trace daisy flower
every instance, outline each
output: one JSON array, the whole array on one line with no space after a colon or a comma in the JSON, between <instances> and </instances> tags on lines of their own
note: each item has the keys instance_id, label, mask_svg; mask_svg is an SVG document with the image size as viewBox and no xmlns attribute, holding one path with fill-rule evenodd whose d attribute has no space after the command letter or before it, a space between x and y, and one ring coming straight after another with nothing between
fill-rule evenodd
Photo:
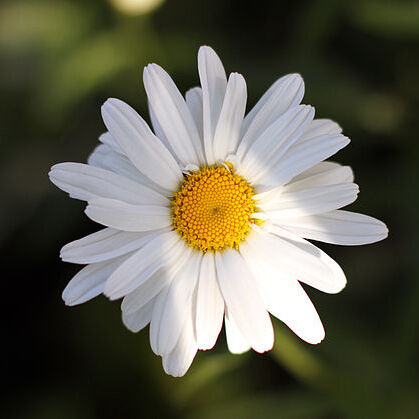
<instances>
[{"instance_id":1,"label":"daisy flower","mask_svg":"<svg viewBox=\"0 0 419 419\"><path fill-rule=\"evenodd\" d=\"M137 332L149 324L150 345L153 351L162 357L163 367L169 375L182 376L188 370L198 350L207 350L214 346L224 321L228 347L232 353L241 353L251 348L261 353L272 349L274 337L270 314L278 318L304 341L315 344L324 338L325 332L317 312L300 282L327 293L339 293L347 282L338 264L306 239L342 245L359 245L379 241L387 236L387 227L375 218L339 209L356 200L358 192L350 167L324 161L349 143L338 124L328 119L314 119L314 107L300 104L304 93L303 79L296 73L277 79L245 117L247 96L245 78L234 72L227 77L220 59L210 47L201 47L198 54L198 67L201 86L193 88L183 97L169 75L157 64L148 64L143 73L153 130L133 108L118 99L108 99L102 107L102 116L108 131L99 138L101 142L89 157L88 164L63 163L53 166L49 174L51 181L74 198L87 201L86 215L106 228L65 245L61 251L62 261L86 265L69 283L62 294L66 305L80 304L102 293L111 300L122 299L122 319L128 329Z\"/></svg>"}]
</instances>

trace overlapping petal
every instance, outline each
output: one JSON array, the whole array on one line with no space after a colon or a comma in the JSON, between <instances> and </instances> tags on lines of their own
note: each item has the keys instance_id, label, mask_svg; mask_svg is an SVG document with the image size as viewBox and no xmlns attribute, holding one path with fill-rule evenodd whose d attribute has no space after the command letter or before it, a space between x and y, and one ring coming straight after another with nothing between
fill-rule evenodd
<instances>
[{"instance_id":1,"label":"overlapping petal","mask_svg":"<svg viewBox=\"0 0 419 419\"><path fill-rule=\"evenodd\" d=\"M273 330L270 318L265 308L256 285L256 283L240 254L236 250L230 249L226 249L225 251L217 253L215 258L216 262L217 274L221 291L227 307L229 317L233 319L244 338L253 349L258 352L264 352L270 350L273 345Z\"/></svg>"},{"instance_id":2,"label":"overlapping petal","mask_svg":"<svg viewBox=\"0 0 419 419\"><path fill-rule=\"evenodd\" d=\"M232 73L229 78L223 103L214 135L213 146L214 157L216 161L223 161L230 154L235 152L239 143L242 124L246 106L247 94L245 81L242 75L236 73Z\"/></svg>"},{"instance_id":3,"label":"overlapping petal","mask_svg":"<svg viewBox=\"0 0 419 419\"><path fill-rule=\"evenodd\" d=\"M206 160L209 165L216 163L213 147L214 135L223 104L227 86L227 80L225 71L220 59L211 47L204 46L199 49L198 56L198 70L202 88L203 98L203 127L204 147Z\"/></svg>"},{"instance_id":4,"label":"overlapping petal","mask_svg":"<svg viewBox=\"0 0 419 419\"><path fill-rule=\"evenodd\" d=\"M186 319L184 323L182 331L175 346L171 352L163 356L163 367L166 373L176 377L181 377L187 372L196 354L198 349L194 331L193 320L192 313L186 313Z\"/></svg>"},{"instance_id":5,"label":"overlapping petal","mask_svg":"<svg viewBox=\"0 0 419 419\"><path fill-rule=\"evenodd\" d=\"M329 293L338 293L346 286L346 279L342 270L336 262L325 253L317 247L284 229L273 226L269 226L269 232L266 227L260 234L250 234L246 242L251 252L262 262L276 271L279 278L287 278L291 280L298 280L324 292Z\"/></svg>"},{"instance_id":6,"label":"overlapping petal","mask_svg":"<svg viewBox=\"0 0 419 419\"><path fill-rule=\"evenodd\" d=\"M61 163L53 166L49 174L51 181L61 189L69 193L71 197L87 201L90 201L97 198L108 198L121 201L132 204L165 205L169 204L167 198L155 190L149 187L125 177L111 171L90 165L78 163Z\"/></svg>"},{"instance_id":7,"label":"overlapping petal","mask_svg":"<svg viewBox=\"0 0 419 419\"><path fill-rule=\"evenodd\" d=\"M219 287L217 277L215 262L215 257L212 252L208 252L203 255L197 286L195 308L196 312L195 317L195 327L197 338L198 348L205 350L210 349L214 346L221 329L223 321L224 309L224 302Z\"/></svg>"},{"instance_id":8,"label":"overlapping petal","mask_svg":"<svg viewBox=\"0 0 419 419\"><path fill-rule=\"evenodd\" d=\"M229 318L228 312L226 309L225 318L225 327L227 343L228 348L231 353L236 354L241 354L251 349L251 347L246 340L233 319Z\"/></svg>"},{"instance_id":9,"label":"overlapping petal","mask_svg":"<svg viewBox=\"0 0 419 419\"><path fill-rule=\"evenodd\" d=\"M120 147L137 168L137 169L159 185L169 190L176 189L177 185L182 179L182 174L176 161L168 150L154 134L142 118L127 104L117 99L108 99L102 107L102 115L104 122L113 138L117 141Z\"/></svg>"},{"instance_id":10,"label":"overlapping petal","mask_svg":"<svg viewBox=\"0 0 419 419\"><path fill-rule=\"evenodd\" d=\"M277 224L304 238L340 245L362 245L377 242L388 236L388 229L384 223L372 217L362 214L341 210L336 210L328 212L302 217L283 219Z\"/></svg>"},{"instance_id":11,"label":"overlapping petal","mask_svg":"<svg viewBox=\"0 0 419 419\"><path fill-rule=\"evenodd\" d=\"M148 187L160 193L161 195L166 196L170 195L170 192L154 182L142 173L136 168L125 154L116 151L106 144L99 144L88 158L88 164L97 167L110 171L123 176L135 182Z\"/></svg>"},{"instance_id":12,"label":"overlapping petal","mask_svg":"<svg viewBox=\"0 0 419 419\"><path fill-rule=\"evenodd\" d=\"M74 263L85 264L96 263L101 262L118 257L138 249L142 247L163 230L152 232L127 232L109 228L105 228L82 238L69 243L61 249L60 256L63 261Z\"/></svg>"},{"instance_id":13,"label":"overlapping petal","mask_svg":"<svg viewBox=\"0 0 419 419\"><path fill-rule=\"evenodd\" d=\"M203 128L203 97L202 88L198 87L194 87L185 93L185 97L186 103L188 107L195 122L199 135L201 142L202 148L204 151Z\"/></svg>"},{"instance_id":14,"label":"overlapping petal","mask_svg":"<svg viewBox=\"0 0 419 419\"><path fill-rule=\"evenodd\" d=\"M85 267L76 274L67 285L62 294L62 297L66 304L70 306L81 304L101 294L104 290L105 283L108 278L130 255L129 253L128 255L115 259L107 261L91 264Z\"/></svg>"},{"instance_id":15,"label":"overlapping petal","mask_svg":"<svg viewBox=\"0 0 419 419\"><path fill-rule=\"evenodd\" d=\"M266 129L289 109L300 104L304 94L304 83L302 77L298 74L289 74L277 80L265 93L244 119L242 129L242 134L243 138L240 145L240 155L244 155L250 146Z\"/></svg>"},{"instance_id":16,"label":"overlapping petal","mask_svg":"<svg viewBox=\"0 0 419 419\"><path fill-rule=\"evenodd\" d=\"M104 292L111 300L120 298L132 292L160 269L164 269L171 266L174 261L185 251L185 244L179 240L175 232L167 232L159 235L153 239L145 246L136 252L129 258L117 269L112 274L108 279L106 283Z\"/></svg>"},{"instance_id":17,"label":"overlapping petal","mask_svg":"<svg viewBox=\"0 0 419 419\"><path fill-rule=\"evenodd\" d=\"M124 231L140 232L156 230L170 226L172 222L170 215L170 210L168 207L153 205L132 205L118 200L105 198L98 198L90 201L85 211L86 215L93 220L103 225Z\"/></svg>"},{"instance_id":18,"label":"overlapping petal","mask_svg":"<svg viewBox=\"0 0 419 419\"><path fill-rule=\"evenodd\" d=\"M267 200L266 196L258 205L263 212L255 214L254 217L269 220L278 220L283 218L302 217L314 214L318 214L341 208L355 201L359 190L357 184L345 182L347 183L342 183L322 186L318 186L289 192L286 188L274 190Z\"/></svg>"},{"instance_id":19,"label":"overlapping petal","mask_svg":"<svg viewBox=\"0 0 419 419\"><path fill-rule=\"evenodd\" d=\"M184 99L171 78L161 67L155 64L150 64L144 70L143 79L148 98L158 124L173 151L182 165L185 166L191 163L204 163L204 153L201 144L197 127L189 109Z\"/></svg>"},{"instance_id":20,"label":"overlapping petal","mask_svg":"<svg viewBox=\"0 0 419 419\"><path fill-rule=\"evenodd\" d=\"M304 105L300 105L290 109L264 130L251 144L245 153L241 151L240 146L237 153L241 161L240 171L246 178L257 184L260 178L270 171L281 159L287 151L299 138L313 119L314 115L314 109L310 106Z\"/></svg>"},{"instance_id":21,"label":"overlapping petal","mask_svg":"<svg viewBox=\"0 0 419 419\"><path fill-rule=\"evenodd\" d=\"M122 312L122 319L125 326L134 333L138 332L150 323L151 319L152 312L154 305L154 300L150 300L150 301L136 310L132 312L128 313Z\"/></svg>"},{"instance_id":22,"label":"overlapping petal","mask_svg":"<svg viewBox=\"0 0 419 419\"><path fill-rule=\"evenodd\" d=\"M241 246L240 251L243 255L257 282L266 309L273 315L282 321L302 339L312 344L318 343L324 338L325 334L323 326L314 306L301 286L296 279L289 278L287 275L281 276L281 272L276 269L272 264L267 264L265 260L258 258L251 250L246 242Z\"/></svg>"}]
</instances>

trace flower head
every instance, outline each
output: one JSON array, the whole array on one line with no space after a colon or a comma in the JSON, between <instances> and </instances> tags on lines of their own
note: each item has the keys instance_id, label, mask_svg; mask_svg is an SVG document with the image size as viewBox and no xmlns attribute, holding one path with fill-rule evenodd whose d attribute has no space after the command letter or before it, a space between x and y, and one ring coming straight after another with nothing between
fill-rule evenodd
<instances>
[{"instance_id":1,"label":"flower head","mask_svg":"<svg viewBox=\"0 0 419 419\"><path fill-rule=\"evenodd\" d=\"M86 215L106 228L62 247L61 256L64 261L87 265L69 283L62 295L67 305L80 304L102 293L112 300L122 298L122 314L125 325L135 333L150 323L150 339L152 350L163 358L163 366L168 375L181 376L187 371L198 349L209 349L214 346L224 321L230 352L240 353L252 348L259 352L271 350L274 338L269 312L282 321L301 338L310 343L319 343L324 337L324 329L315 308L300 284L304 283L327 293L337 293L346 285L346 279L339 265L306 239L344 245L357 245L375 242L388 236L384 223L368 216L339 209L356 200L358 192L350 167L324 161L349 143L337 124L327 119L314 119L314 108L300 104L304 91L303 79L297 74L284 76L275 82L245 117L246 97L245 79L235 72L227 78L221 61L210 47L201 47L197 56L201 86L189 90L183 98L168 73L154 63L144 69L144 83L148 98L153 130L128 104L116 99L108 99L102 107L102 115L108 131L99 138L101 143L90 156L87 164L63 163L53 166L50 172L51 181L74 198L87 201Z\"/></svg>"}]
</instances>

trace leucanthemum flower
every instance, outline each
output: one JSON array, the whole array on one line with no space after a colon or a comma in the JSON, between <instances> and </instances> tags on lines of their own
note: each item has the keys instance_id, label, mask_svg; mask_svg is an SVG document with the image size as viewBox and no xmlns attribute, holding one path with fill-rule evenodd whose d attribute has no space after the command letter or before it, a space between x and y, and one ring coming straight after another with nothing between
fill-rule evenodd
<instances>
[{"instance_id":1,"label":"leucanthemum flower","mask_svg":"<svg viewBox=\"0 0 419 419\"><path fill-rule=\"evenodd\" d=\"M359 192L350 167L324 161L349 143L338 124L326 119L314 119L314 107L300 104L304 91L303 79L297 74L286 75L275 82L246 116L246 84L242 75L233 73L227 78L221 61L210 47L202 47L197 57L201 86L188 91L184 98L168 74L155 63L144 68L144 85L147 93L153 129L128 104L116 99L108 99L102 107L102 116L108 131L99 138L101 143L89 157L88 164L63 163L53 166L50 173L51 181L74 198L87 201L86 215L106 228L63 246L61 257L64 261L87 265L72 279L63 292L63 298L67 305L80 304L102 293L112 300L122 298L122 316L124 324L136 333L150 323L150 341L153 351L162 357L164 370L175 377L185 375L198 349L207 350L214 346L224 320L229 350L233 353L241 353L251 348L258 352L271 350L274 338L270 314L278 318L303 340L316 345L325 337L324 329L317 313L300 282L327 293L338 293L346 284L345 276L338 264L306 239L342 245L359 245L375 242L388 236L386 225L371 217L338 209L354 202Z\"/></svg>"}]
</instances>

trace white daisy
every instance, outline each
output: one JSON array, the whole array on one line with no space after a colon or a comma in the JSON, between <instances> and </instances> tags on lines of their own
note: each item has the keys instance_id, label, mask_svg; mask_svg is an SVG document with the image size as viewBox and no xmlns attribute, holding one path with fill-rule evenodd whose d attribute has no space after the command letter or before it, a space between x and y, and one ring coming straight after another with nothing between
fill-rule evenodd
<instances>
[{"instance_id":1,"label":"white daisy","mask_svg":"<svg viewBox=\"0 0 419 419\"><path fill-rule=\"evenodd\" d=\"M260 353L272 349L274 337L269 313L281 320L303 340L315 344L324 339L324 330L316 310L300 284L304 283L327 293L337 293L346 285L346 279L339 265L306 239L344 245L358 245L375 242L388 236L386 225L371 217L338 209L355 201L359 190L350 167L324 161L349 143L338 124L326 119L314 119L314 107L300 104L304 91L303 79L297 74L284 76L275 82L246 116L246 83L241 74L233 73L227 78L221 61L210 47L202 47L197 57L201 86L188 90L184 99L168 74L156 64L147 65L143 73L154 133L130 105L116 99L108 99L102 107L102 116L108 131L100 137L101 143L89 158L88 164L63 163L53 166L50 173L51 181L74 198L87 201L86 215L106 228L63 247L60 255L64 261L87 265L69 283L62 295L67 305L80 304L102 293L112 300L122 298L122 316L124 324L136 333L150 323L150 341L153 351L162 357L164 370L174 376L183 376L188 369L198 349L206 350L214 347L224 319L229 350L233 353L241 353L251 348Z\"/></svg>"}]
</instances>

